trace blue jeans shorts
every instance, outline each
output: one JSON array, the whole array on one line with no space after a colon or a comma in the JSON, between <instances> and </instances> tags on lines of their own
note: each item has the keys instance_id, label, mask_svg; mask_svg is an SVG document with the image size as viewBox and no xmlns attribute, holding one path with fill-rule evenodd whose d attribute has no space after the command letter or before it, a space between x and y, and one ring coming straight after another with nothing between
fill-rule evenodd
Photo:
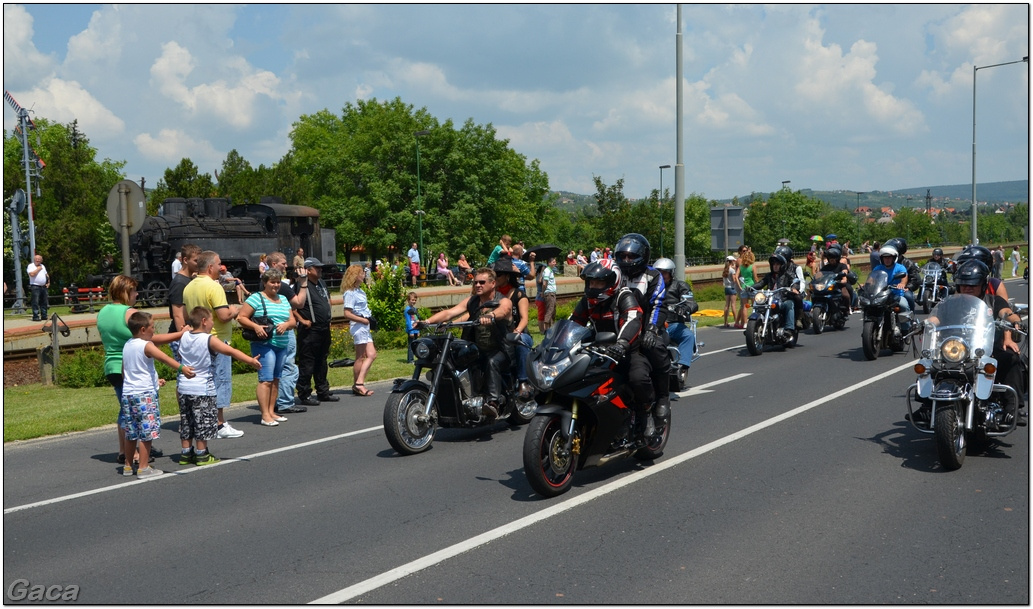
<instances>
[{"instance_id":1,"label":"blue jeans shorts","mask_svg":"<svg viewBox=\"0 0 1033 609\"><path fill-rule=\"evenodd\" d=\"M287 351L287 347L274 347L265 342L251 342L251 352L252 356L260 360L262 367L258 372L258 378L259 382L271 382L280 378L285 364Z\"/></svg>"}]
</instances>

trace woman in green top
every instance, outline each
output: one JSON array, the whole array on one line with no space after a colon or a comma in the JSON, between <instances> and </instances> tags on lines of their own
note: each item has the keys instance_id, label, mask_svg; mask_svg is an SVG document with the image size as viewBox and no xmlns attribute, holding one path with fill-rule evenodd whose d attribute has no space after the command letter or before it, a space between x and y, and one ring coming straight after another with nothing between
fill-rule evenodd
<instances>
[{"instance_id":1,"label":"woman in green top","mask_svg":"<svg viewBox=\"0 0 1033 609\"><path fill-rule=\"evenodd\" d=\"M123 384L122 365L122 356L125 343L133 337L126 323L130 316L138 310L132 307L136 304L138 283L134 278L119 274L110 283L108 291L113 303L105 306L97 314L97 326L105 350L104 373L114 389L118 400L120 413ZM119 445L117 461L121 465L126 463L126 445L125 432L118 423ZM180 333L154 335L151 342L158 344L172 342ZM150 451L151 459L157 456L162 456L162 452L155 447Z\"/></svg>"},{"instance_id":2,"label":"woman in green top","mask_svg":"<svg viewBox=\"0 0 1033 609\"><path fill-rule=\"evenodd\" d=\"M244 328L254 330L261 340L251 342L251 355L261 361L256 392L261 414L261 424L265 426L276 426L288 419L274 412L289 339L287 335L296 325L290 304L286 296L280 294L282 274L278 269L272 268L265 271L260 278L261 291L253 293L241 306L237 319L238 323ZM264 316L269 318L273 324L273 336L268 336L264 327L252 321L255 316Z\"/></svg>"},{"instance_id":3,"label":"woman in green top","mask_svg":"<svg viewBox=\"0 0 1033 609\"><path fill-rule=\"evenodd\" d=\"M755 256L749 246L743 246L739 260L739 264L735 274L735 279L741 290L739 295L740 303L740 307L736 315L736 319L735 328L744 328L746 324L746 309L752 306L752 298L749 297L750 291L755 282L754 268Z\"/></svg>"}]
</instances>

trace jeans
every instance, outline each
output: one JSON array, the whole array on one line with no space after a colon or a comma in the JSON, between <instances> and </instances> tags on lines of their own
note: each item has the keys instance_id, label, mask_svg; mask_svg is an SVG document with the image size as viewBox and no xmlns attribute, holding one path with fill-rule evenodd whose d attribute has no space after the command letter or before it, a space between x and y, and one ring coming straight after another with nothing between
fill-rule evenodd
<instances>
[{"instance_id":1,"label":"jeans","mask_svg":"<svg viewBox=\"0 0 1033 609\"><path fill-rule=\"evenodd\" d=\"M795 308L793 300L789 299L785 299L780 304L780 310L785 321L784 324L784 329L790 331L795 329Z\"/></svg>"},{"instance_id":2,"label":"jeans","mask_svg":"<svg viewBox=\"0 0 1033 609\"><path fill-rule=\"evenodd\" d=\"M515 376L518 381L523 381L527 380L526 366L526 362L533 343L533 339L528 333L521 333L519 336L519 341L515 348L515 361L516 367Z\"/></svg>"},{"instance_id":3,"label":"jeans","mask_svg":"<svg viewBox=\"0 0 1033 609\"><path fill-rule=\"evenodd\" d=\"M902 313L908 313L915 310L913 303L913 296L909 290L904 290L898 299L898 303ZM903 323L900 328L902 333L907 334L910 330L910 323ZM911 296L910 303L908 298L909 294Z\"/></svg>"},{"instance_id":4,"label":"jeans","mask_svg":"<svg viewBox=\"0 0 1033 609\"><path fill-rule=\"evenodd\" d=\"M217 408L221 409L230 405L232 394L232 360L231 356L222 354L214 354L214 382L216 390L216 402Z\"/></svg>"},{"instance_id":5,"label":"jeans","mask_svg":"<svg viewBox=\"0 0 1033 609\"><path fill-rule=\"evenodd\" d=\"M288 331L288 337L289 341L286 350L284 365L280 378L279 389L275 408L278 410L284 410L295 405L294 393L299 374L298 366L295 364L295 360L297 349L297 340L295 331Z\"/></svg>"},{"instance_id":6,"label":"jeans","mask_svg":"<svg viewBox=\"0 0 1033 609\"><path fill-rule=\"evenodd\" d=\"M34 320L45 320L48 316L48 295L46 286L30 285L31 291L31 307Z\"/></svg>"},{"instance_id":7,"label":"jeans","mask_svg":"<svg viewBox=\"0 0 1033 609\"><path fill-rule=\"evenodd\" d=\"M251 342L251 350L252 356L256 358L261 362L262 366L258 373L258 378L259 382L272 382L277 380L281 377L287 349L286 347L275 347L267 342Z\"/></svg>"},{"instance_id":8,"label":"jeans","mask_svg":"<svg viewBox=\"0 0 1033 609\"><path fill-rule=\"evenodd\" d=\"M696 340L695 334L687 324L677 322L668 325L667 330L670 339L678 345L680 356L678 363L686 367L690 366L695 348Z\"/></svg>"}]
</instances>

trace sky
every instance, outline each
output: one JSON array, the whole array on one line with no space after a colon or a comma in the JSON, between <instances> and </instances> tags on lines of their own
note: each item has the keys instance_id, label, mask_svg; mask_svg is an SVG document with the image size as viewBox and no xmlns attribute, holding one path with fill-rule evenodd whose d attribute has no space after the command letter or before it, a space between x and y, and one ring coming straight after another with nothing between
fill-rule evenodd
<instances>
[{"instance_id":1,"label":"sky","mask_svg":"<svg viewBox=\"0 0 1033 609\"><path fill-rule=\"evenodd\" d=\"M348 101L398 99L443 121L489 124L521 155L539 160L553 190L594 194L593 175L609 185L623 178L626 196L644 198L661 184L674 193L674 169L658 169L678 162L676 111L676 4L536 4L168 5L4 4L4 88L36 116L67 124L75 119L100 157L126 161L127 177L152 186L184 157L212 175L233 148L254 166L274 164L289 151L291 126L300 116L326 109L338 114ZM973 67L1020 60L1029 54L1029 5L882 4L828 5L695 4L682 7L684 191L718 199L782 188L867 191L972 183ZM1020 63L977 71L977 179L979 183L1029 179L1029 63ZM4 129L14 128L17 114L4 104Z\"/></svg>"}]
</instances>

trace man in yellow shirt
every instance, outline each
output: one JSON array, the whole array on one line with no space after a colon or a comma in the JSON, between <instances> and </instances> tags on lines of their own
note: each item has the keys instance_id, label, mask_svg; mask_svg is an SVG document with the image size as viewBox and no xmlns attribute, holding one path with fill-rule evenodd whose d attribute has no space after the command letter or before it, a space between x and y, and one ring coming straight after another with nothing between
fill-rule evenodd
<instances>
[{"instance_id":1,"label":"man in yellow shirt","mask_svg":"<svg viewBox=\"0 0 1033 609\"><path fill-rule=\"evenodd\" d=\"M197 276L183 289L183 301L185 310L189 311L198 306L208 309L213 312L213 328L212 333L225 343L229 345L232 335L232 323L239 311L239 305L229 305L226 296L225 288L218 282L221 262L219 254L213 251L204 251L197 257ZM232 390L231 370L232 359L229 355L215 354L214 361L214 379L219 425L216 438L233 438L242 436L243 432L234 428L225 420L224 408L230 405Z\"/></svg>"}]
</instances>

